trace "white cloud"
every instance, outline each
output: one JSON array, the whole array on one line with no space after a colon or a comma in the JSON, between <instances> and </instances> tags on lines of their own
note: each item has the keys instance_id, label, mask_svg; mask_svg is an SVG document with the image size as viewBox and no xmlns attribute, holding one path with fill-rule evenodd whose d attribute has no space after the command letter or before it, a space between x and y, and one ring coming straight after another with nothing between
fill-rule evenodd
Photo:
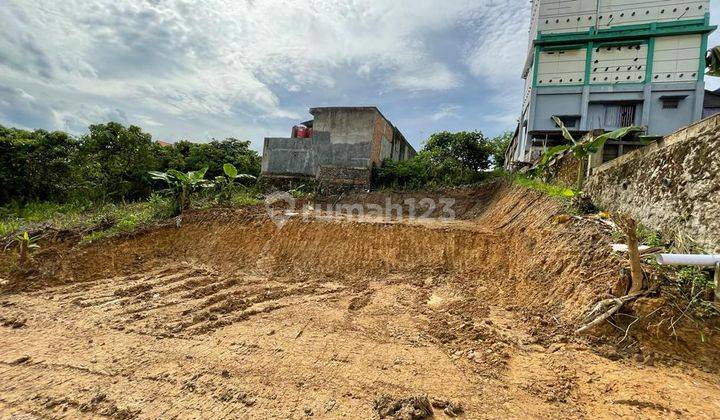
<instances>
[{"instance_id":1,"label":"white cloud","mask_svg":"<svg viewBox=\"0 0 720 420\"><path fill-rule=\"evenodd\" d=\"M449 118L459 118L458 112L463 108L458 105L453 105L443 104L438 107L437 111L430 116L430 119L434 121L438 121Z\"/></svg>"},{"instance_id":2,"label":"white cloud","mask_svg":"<svg viewBox=\"0 0 720 420\"><path fill-rule=\"evenodd\" d=\"M478 32L479 43L470 46L467 63L473 75L491 80L496 83L511 80L520 80L522 69L528 49L530 11L528 2L519 2L511 4L503 2L493 2L481 17Z\"/></svg>"},{"instance_id":3,"label":"white cloud","mask_svg":"<svg viewBox=\"0 0 720 420\"><path fill-rule=\"evenodd\" d=\"M438 63L436 63L428 66L403 70L390 79L391 84L398 88L413 92L424 91L443 91L458 87L460 83L457 76L445 66Z\"/></svg>"},{"instance_id":4,"label":"white cloud","mask_svg":"<svg viewBox=\"0 0 720 420\"><path fill-rule=\"evenodd\" d=\"M484 122L497 125L504 127L513 127L517 125L518 115L508 112L509 113L491 114L487 114L480 117Z\"/></svg>"},{"instance_id":5,"label":"white cloud","mask_svg":"<svg viewBox=\"0 0 720 420\"><path fill-rule=\"evenodd\" d=\"M474 80L468 75L494 77L493 84L519 75L517 54L525 54L524 36L528 22L517 13L528 6L507 0L454 0L440 4L435 0L208 0L201 2L186 0L5 0L0 12L0 83L18 90L0 101L0 123L81 131L86 124L114 118L141 125L164 138L189 137L254 136L256 147L262 135L285 131L291 120L303 118L308 106L306 95L320 101L341 100L353 103L353 97L343 96L347 90L373 91L395 103L414 101L418 94L457 95L461 87L484 88L491 84L480 77ZM451 48L433 44L440 35L457 37ZM463 108L445 110L444 118L462 116ZM457 66L464 52L470 55L465 66ZM506 43L523 51L505 53ZM437 97L437 103L456 102L451 98Z\"/></svg>"}]
</instances>

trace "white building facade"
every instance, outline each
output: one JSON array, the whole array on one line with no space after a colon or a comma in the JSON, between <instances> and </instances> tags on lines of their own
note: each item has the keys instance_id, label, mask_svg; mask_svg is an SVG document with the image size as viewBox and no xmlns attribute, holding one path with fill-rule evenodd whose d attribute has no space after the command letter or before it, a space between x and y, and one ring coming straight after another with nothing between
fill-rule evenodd
<instances>
[{"instance_id":1,"label":"white building facade","mask_svg":"<svg viewBox=\"0 0 720 420\"><path fill-rule=\"evenodd\" d=\"M549 146L563 142L559 128L552 120L553 115L561 118L568 129L578 135L597 129L609 131L629 125L645 126L650 137L666 135L701 118L703 113L705 63L708 35L716 29L710 25L710 1L636 0L533 0L529 48L523 75L526 82L518 131L508 151L508 163L531 163ZM636 148L638 144L615 142L605 147L608 160Z\"/></svg>"}]
</instances>

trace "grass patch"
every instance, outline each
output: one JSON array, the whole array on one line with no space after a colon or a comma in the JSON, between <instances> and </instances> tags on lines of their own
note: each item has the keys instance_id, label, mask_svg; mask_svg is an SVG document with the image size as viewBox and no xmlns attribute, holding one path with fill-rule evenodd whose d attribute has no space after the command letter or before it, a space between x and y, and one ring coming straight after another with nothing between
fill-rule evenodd
<instances>
[{"instance_id":1,"label":"grass patch","mask_svg":"<svg viewBox=\"0 0 720 420\"><path fill-rule=\"evenodd\" d=\"M125 204L97 204L81 203L61 204L42 202L35 202L22 205L18 203L11 203L0 208L0 236L5 237L28 231L47 229L77 231L75 232L91 231L82 237L81 242L87 243L114 236L135 231L156 221L166 220L175 216L175 203L171 197L153 193L148 200ZM230 204L237 206L252 206L263 202L254 190L236 191L231 196ZM194 202L193 209L208 209L214 207L217 203L213 197L205 197Z\"/></svg>"},{"instance_id":2,"label":"grass patch","mask_svg":"<svg viewBox=\"0 0 720 420\"><path fill-rule=\"evenodd\" d=\"M263 202L261 198L258 194L251 191L240 191L234 193L231 197L230 201L232 205L239 206L252 206L257 205Z\"/></svg>"},{"instance_id":3,"label":"grass patch","mask_svg":"<svg viewBox=\"0 0 720 420\"><path fill-rule=\"evenodd\" d=\"M541 192L551 196L563 199L572 199L579 193L576 190L558 185L546 183L538 179L515 175L511 177L511 182L515 185Z\"/></svg>"},{"instance_id":4,"label":"grass patch","mask_svg":"<svg viewBox=\"0 0 720 420\"><path fill-rule=\"evenodd\" d=\"M108 205L104 211L100 213L101 217L98 224L102 223L103 219L106 223L109 222L112 226L108 228L90 233L82 238L81 242L87 243L114 236L119 234L132 232L155 221L168 219L173 216L174 204L171 199L154 195L146 202L140 202L122 206Z\"/></svg>"}]
</instances>

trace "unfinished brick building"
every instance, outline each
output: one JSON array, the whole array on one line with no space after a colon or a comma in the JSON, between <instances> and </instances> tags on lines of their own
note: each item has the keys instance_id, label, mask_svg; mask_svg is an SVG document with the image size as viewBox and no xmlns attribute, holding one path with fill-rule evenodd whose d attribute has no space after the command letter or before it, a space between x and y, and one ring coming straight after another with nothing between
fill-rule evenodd
<instances>
[{"instance_id":1,"label":"unfinished brick building","mask_svg":"<svg viewBox=\"0 0 720 420\"><path fill-rule=\"evenodd\" d=\"M385 158L399 161L409 159L417 154L402 134L376 107L327 107L310 109L310 113L315 118L303 124L313 133L309 138L265 138L262 161L262 178L274 182L301 182L310 181L325 185L343 186L350 188L369 188L373 166L379 166Z\"/></svg>"}]
</instances>

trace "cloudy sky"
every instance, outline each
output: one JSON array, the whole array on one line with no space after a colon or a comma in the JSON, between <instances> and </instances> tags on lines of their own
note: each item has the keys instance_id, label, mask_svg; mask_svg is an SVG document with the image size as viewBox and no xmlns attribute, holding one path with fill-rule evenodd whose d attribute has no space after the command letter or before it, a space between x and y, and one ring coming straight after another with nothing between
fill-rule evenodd
<instances>
[{"instance_id":1,"label":"cloudy sky","mask_svg":"<svg viewBox=\"0 0 720 420\"><path fill-rule=\"evenodd\" d=\"M313 106L352 105L377 105L417 147L433 131L481 129L488 136L512 129L519 110L522 85L520 74L527 45L529 2L525 0L27 0L0 0L0 124L26 128L59 129L82 134L89 124L111 120L141 126L158 140L192 139L198 141L229 137L251 140L258 150L263 136L287 136L291 126L310 117L306 111ZM720 22L720 1L713 0L713 22ZM714 45L720 43L720 34L714 34Z\"/></svg>"}]
</instances>

